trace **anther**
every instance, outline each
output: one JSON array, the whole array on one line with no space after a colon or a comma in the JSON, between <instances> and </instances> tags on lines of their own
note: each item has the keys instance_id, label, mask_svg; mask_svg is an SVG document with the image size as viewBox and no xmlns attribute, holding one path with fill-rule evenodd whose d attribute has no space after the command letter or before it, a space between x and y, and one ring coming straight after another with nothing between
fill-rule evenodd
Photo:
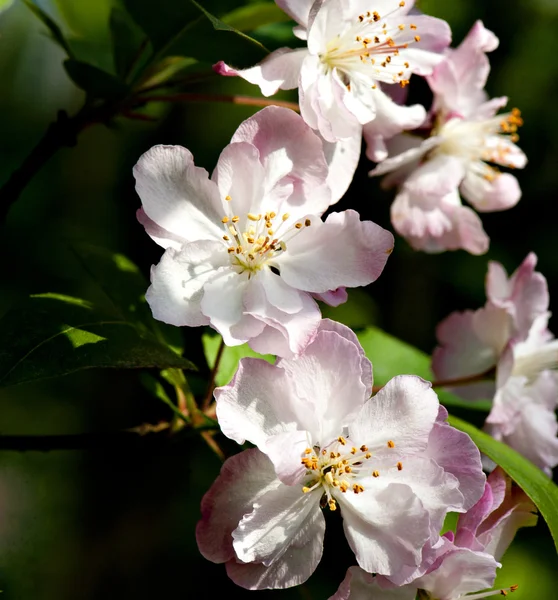
<instances>
[{"instance_id":1,"label":"anther","mask_svg":"<svg viewBox=\"0 0 558 600\"><path fill-rule=\"evenodd\" d=\"M227 235L223 235L222 239L225 241L230 241L230 239Z\"/></svg>"},{"instance_id":2,"label":"anther","mask_svg":"<svg viewBox=\"0 0 558 600\"><path fill-rule=\"evenodd\" d=\"M390 439L387 443L387 446L390 448L394 448L395 446L394 442L391 440Z\"/></svg>"},{"instance_id":3,"label":"anther","mask_svg":"<svg viewBox=\"0 0 558 600\"><path fill-rule=\"evenodd\" d=\"M304 224L305 224L306 227L309 227L311 225L311 221L310 219L306 219Z\"/></svg>"},{"instance_id":4,"label":"anther","mask_svg":"<svg viewBox=\"0 0 558 600\"><path fill-rule=\"evenodd\" d=\"M230 195L227 195L225 198L226 201L231 201L232 199Z\"/></svg>"},{"instance_id":5,"label":"anther","mask_svg":"<svg viewBox=\"0 0 558 600\"><path fill-rule=\"evenodd\" d=\"M248 213L247 218L250 220L255 222L260 220L261 219L261 215L255 215L251 213Z\"/></svg>"},{"instance_id":6,"label":"anther","mask_svg":"<svg viewBox=\"0 0 558 600\"><path fill-rule=\"evenodd\" d=\"M352 447L351 450L351 454L353 454L353 455L357 453L357 449L356 447Z\"/></svg>"},{"instance_id":7,"label":"anther","mask_svg":"<svg viewBox=\"0 0 558 600\"><path fill-rule=\"evenodd\" d=\"M400 472L403 468L403 466L401 462L397 462L397 468Z\"/></svg>"},{"instance_id":8,"label":"anther","mask_svg":"<svg viewBox=\"0 0 558 600\"><path fill-rule=\"evenodd\" d=\"M414 24L410 24L410 28L413 30L416 30L417 28L418 27Z\"/></svg>"},{"instance_id":9,"label":"anther","mask_svg":"<svg viewBox=\"0 0 558 600\"><path fill-rule=\"evenodd\" d=\"M365 454L365 458L367 459L370 459L372 455L370 452L368 452Z\"/></svg>"},{"instance_id":10,"label":"anther","mask_svg":"<svg viewBox=\"0 0 558 600\"><path fill-rule=\"evenodd\" d=\"M350 466L346 466L344 470L346 474L347 473L351 473L352 472L352 468Z\"/></svg>"},{"instance_id":11,"label":"anther","mask_svg":"<svg viewBox=\"0 0 558 600\"><path fill-rule=\"evenodd\" d=\"M302 489L303 493L307 493L311 491L309 487L304 486Z\"/></svg>"},{"instance_id":12,"label":"anther","mask_svg":"<svg viewBox=\"0 0 558 600\"><path fill-rule=\"evenodd\" d=\"M331 511L335 511L337 507L336 502L333 498L330 498L328 501L328 505Z\"/></svg>"},{"instance_id":13,"label":"anther","mask_svg":"<svg viewBox=\"0 0 558 600\"><path fill-rule=\"evenodd\" d=\"M379 477L379 472L376 470L375 470L372 472L372 476L376 478Z\"/></svg>"},{"instance_id":14,"label":"anther","mask_svg":"<svg viewBox=\"0 0 558 600\"><path fill-rule=\"evenodd\" d=\"M340 436L338 438L338 442L342 444L342 445L346 445L346 441L344 437Z\"/></svg>"},{"instance_id":15,"label":"anther","mask_svg":"<svg viewBox=\"0 0 558 600\"><path fill-rule=\"evenodd\" d=\"M364 489L361 485L357 484L354 484L352 490L353 488L353 492L356 494L360 493L364 491Z\"/></svg>"},{"instance_id":16,"label":"anther","mask_svg":"<svg viewBox=\"0 0 558 600\"><path fill-rule=\"evenodd\" d=\"M301 229L302 227L302 223L296 223L295 226L296 229Z\"/></svg>"},{"instance_id":17,"label":"anther","mask_svg":"<svg viewBox=\"0 0 558 600\"><path fill-rule=\"evenodd\" d=\"M228 223L229 221L229 217L226 216L222 218L221 222L224 224Z\"/></svg>"},{"instance_id":18,"label":"anther","mask_svg":"<svg viewBox=\"0 0 558 600\"><path fill-rule=\"evenodd\" d=\"M421 39L420 35L416 35L414 38L415 42L419 42Z\"/></svg>"},{"instance_id":19,"label":"anther","mask_svg":"<svg viewBox=\"0 0 558 600\"><path fill-rule=\"evenodd\" d=\"M233 216L231 220L232 220L232 222L236 224L237 223L238 223L240 219L239 216Z\"/></svg>"},{"instance_id":20,"label":"anther","mask_svg":"<svg viewBox=\"0 0 558 600\"><path fill-rule=\"evenodd\" d=\"M404 7L405 6L405 2L403 1L402 0L399 4L400 7Z\"/></svg>"},{"instance_id":21,"label":"anther","mask_svg":"<svg viewBox=\"0 0 558 600\"><path fill-rule=\"evenodd\" d=\"M375 22L379 21L381 17L377 11L374 11L373 14L373 19Z\"/></svg>"},{"instance_id":22,"label":"anther","mask_svg":"<svg viewBox=\"0 0 558 600\"><path fill-rule=\"evenodd\" d=\"M235 252L235 248L233 247L229 247L228 249L228 253L231 254Z\"/></svg>"},{"instance_id":23,"label":"anther","mask_svg":"<svg viewBox=\"0 0 558 600\"><path fill-rule=\"evenodd\" d=\"M290 216L289 213L284 213L282 216L282 221L286 221L289 217Z\"/></svg>"}]
</instances>

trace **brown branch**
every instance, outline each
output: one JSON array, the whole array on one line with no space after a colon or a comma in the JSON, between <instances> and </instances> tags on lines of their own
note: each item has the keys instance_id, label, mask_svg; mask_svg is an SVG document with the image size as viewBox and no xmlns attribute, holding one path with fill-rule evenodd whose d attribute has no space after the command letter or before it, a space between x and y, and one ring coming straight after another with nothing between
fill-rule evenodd
<instances>
[{"instance_id":1,"label":"brown branch","mask_svg":"<svg viewBox=\"0 0 558 600\"><path fill-rule=\"evenodd\" d=\"M210 405L214 389L216 388L215 382L221 359L223 355L225 344L223 339L221 339L213 367L211 371L210 376L208 387L203 401L201 406L201 410L205 412L207 411Z\"/></svg>"},{"instance_id":2,"label":"brown branch","mask_svg":"<svg viewBox=\"0 0 558 600\"><path fill-rule=\"evenodd\" d=\"M215 94L185 93L180 93L176 94L140 96L137 99L138 103L157 102L219 102L258 107L277 106L288 108L293 110L299 112L299 105L293 102L262 98L248 96Z\"/></svg>"}]
</instances>

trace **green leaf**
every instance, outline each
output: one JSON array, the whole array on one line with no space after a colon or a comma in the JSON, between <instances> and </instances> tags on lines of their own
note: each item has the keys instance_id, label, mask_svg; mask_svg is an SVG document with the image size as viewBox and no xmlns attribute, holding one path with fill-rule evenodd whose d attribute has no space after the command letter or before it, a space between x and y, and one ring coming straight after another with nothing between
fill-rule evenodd
<instances>
[{"instance_id":1,"label":"green leaf","mask_svg":"<svg viewBox=\"0 0 558 600\"><path fill-rule=\"evenodd\" d=\"M356 335L364 349L367 356L373 364L375 385L384 385L394 376L404 374L412 374L417 375L429 381L434 380L430 367L431 360L429 356L410 345L394 337L375 327L369 327ZM486 412L490 411L491 403L485 400L473 401L466 401L443 389L436 388L440 402L446 406L480 410Z\"/></svg>"},{"instance_id":2,"label":"green leaf","mask_svg":"<svg viewBox=\"0 0 558 600\"><path fill-rule=\"evenodd\" d=\"M73 59L69 59L64 62L65 70L74 83L93 98L108 99L117 99L122 98L128 94L128 87L116 77L90 64Z\"/></svg>"},{"instance_id":3,"label":"green leaf","mask_svg":"<svg viewBox=\"0 0 558 600\"><path fill-rule=\"evenodd\" d=\"M157 61L167 56L184 56L207 62L215 62L225 60L238 67L251 66L265 57L268 52L260 43L217 18L214 14L213 8L217 9L221 3L215 0L205 2L203 7L192 0L181 2L174 0L158 0L157 10L153 11L152 1L143 0L124 0L127 10L150 38L155 52L154 60ZM229 10L241 4L235 0L227 2Z\"/></svg>"},{"instance_id":4,"label":"green leaf","mask_svg":"<svg viewBox=\"0 0 558 600\"><path fill-rule=\"evenodd\" d=\"M0 0L0 12L2 12L6 10L12 5L14 0Z\"/></svg>"},{"instance_id":5,"label":"green leaf","mask_svg":"<svg viewBox=\"0 0 558 600\"><path fill-rule=\"evenodd\" d=\"M139 329L130 322L117 319L98 310L90 303L80 299L56 294L43 294L33 296L4 315L0 322L0 337L3 341L0 351L0 388L46 378L64 375L88 368L170 368L196 369L192 364L161 343L151 334Z\"/></svg>"},{"instance_id":6,"label":"green leaf","mask_svg":"<svg viewBox=\"0 0 558 600\"><path fill-rule=\"evenodd\" d=\"M139 328L151 333L161 342L169 346L177 353L181 353L183 344L182 336L179 328L171 326L155 320L145 299L145 292L150 285L137 266L128 258L122 254L88 244L75 244L71 247L77 258L101 294L100 298L95 298L95 303L99 305L104 301L106 311L119 318L130 322Z\"/></svg>"},{"instance_id":7,"label":"green leaf","mask_svg":"<svg viewBox=\"0 0 558 600\"><path fill-rule=\"evenodd\" d=\"M274 3L270 2L257 2L255 3L240 7L223 16L222 21L232 27L242 32L251 31L259 27L271 24L278 23L287 22L292 19Z\"/></svg>"},{"instance_id":8,"label":"green leaf","mask_svg":"<svg viewBox=\"0 0 558 600\"><path fill-rule=\"evenodd\" d=\"M225 346L219 365L215 380L217 386L225 385L229 383L236 371L241 358L248 357L254 357L263 359L270 363L274 363L275 357L271 355L261 355L252 350L247 344L237 346ZM202 335L202 341L207 362L211 369L213 368L221 342L221 336L206 333Z\"/></svg>"},{"instance_id":9,"label":"green leaf","mask_svg":"<svg viewBox=\"0 0 558 600\"><path fill-rule=\"evenodd\" d=\"M508 474L523 490L535 504L548 525L556 546L558 550L558 486L537 467L523 456L505 444L494 439L470 424L450 414L449 421L451 425L468 434L482 452L497 464L501 466Z\"/></svg>"},{"instance_id":10,"label":"green leaf","mask_svg":"<svg viewBox=\"0 0 558 600\"><path fill-rule=\"evenodd\" d=\"M31 0L22 0L25 4L43 23L49 30L53 39L66 53L69 58L73 58L73 53L68 44L63 34L61 29L53 19Z\"/></svg>"},{"instance_id":11,"label":"green leaf","mask_svg":"<svg viewBox=\"0 0 558 600\"><path fill-rule=\"evenodd\" d=\"M120 78L125 80L133 74L134 66L140 67L140 62L142 55L148 56L147 46L148 39L143 32L130 17L127 12L116 5L111 11L109 23L113 51L115 71Z\"/></svg>"}]
</instances>

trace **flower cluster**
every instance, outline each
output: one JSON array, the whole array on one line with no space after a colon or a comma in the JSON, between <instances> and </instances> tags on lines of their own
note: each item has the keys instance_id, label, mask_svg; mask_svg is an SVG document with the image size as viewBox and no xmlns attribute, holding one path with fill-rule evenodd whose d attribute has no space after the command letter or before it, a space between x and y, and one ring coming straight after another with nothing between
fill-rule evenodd
<instances>
[{"instance_id":1,"label":"flower cluster","mask_svg":"<svg viewBox=\"0 0 558 600\"><path fill-rule=\"evenodd\" d=\"M358 567L350 568L334 599L452 599L490 596L501 556L520 526L534 524L534 506L498 467L486 480L479 451L469 436L450 426L431 384L415 375L400 375L374 390L371 364L351 329L322 317L317 300L335 307L347 300L347 288L371 285L381 274L395 243L391 233L352 210L331 211L352 182L364 136L368 158L378 163L371 175L387 175L382 184L399 187L391 211L393 227L416 249L432 252L462 248L473 254L486 253L489 241L477 213L460 202L463 196L478 212L507 210L520 200L520 188L514 176L495 167L522 168L527 160L516 144L521 117L517 109L498 115L507 98L488 99L484 89L490 68L486 54L498 46L498 38L478 21L458 49L448 49L451 37L447 23L416 11L412 1L377 0L372 7L362 0L275 0L297 23L293 33L308 44L303 49L280 48L252 68L240 70L220 61L213 68L222 75L243 77L269 96L281 89L298 89L300 116L287 108L267 107L243 122L221 154L212 176L195 164L191 152L179 146L155 146L141 157L133 172L142 206L136 215L150 237L166 251L153 269L146 297L156 319L178 326L211 326L229 347L248 343L254 351L276 355L274 365L257 358L242 358L232 382L215 390L214 414L225 437L254 446L228 458L203 500L196 535L200 552L211 561L225 564L230 579L247 589L284 588L300 584L312 574L322 557L326 511L338 511ZM495 374L495 382L469 386L466 394L495 398L485 426L493 436L515 448L548 473L558 462L558 425L556 421L558 344L548 331L548 293L545 279L535 271L536 256L531 253L510 279L499 263L490 263L485 308L451 315L439 327L432 367L438 379L478 378ZM432 109L403 105L411 74L425 77L433 93ZM449 512L461 513L456 530L439 535Z\"/></svg>"},{"instance_id":2,"label":"flower cluster","mask_svg":"<svg viewBox=\"0 0 558 600\"><path fill-rule=\"evenodd\" d=\"M433 353L433 372L440 378L449 379L483 374L496 369L496 382L462 388L468 398L493 397L492 409L486 420L486 429L494 437L507 443L548 473L558 464L558 425L555 413L558 403L558 376L553 369L558 368L558 342L547 329L549 296L546 281L543 275L535 271L537 259L532 252L509 279L500 263L490 262L486 282L487 303L479 310L453 313L438 325L437 335L440 345Z\"/></svg>"}]
</instances>

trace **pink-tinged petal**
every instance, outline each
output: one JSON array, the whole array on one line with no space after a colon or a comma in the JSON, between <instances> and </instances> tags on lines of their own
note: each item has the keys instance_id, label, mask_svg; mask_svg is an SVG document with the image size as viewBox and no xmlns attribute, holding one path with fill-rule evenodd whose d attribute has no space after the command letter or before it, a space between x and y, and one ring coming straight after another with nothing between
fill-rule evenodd
<instances>
[{"instance_id":1,"label":"pink-tinged petal","mask_svg":"<svg viewBox=\"0 0 558 600\"><path fill-rule=\"evenodd\" d=\"M505 311L492 307L488 307L475 312L469 311L452 313L437 326L436 334L439 345L433 352L432 369L438 379L450 379L470 376L484 373L496 366L500 353L507 342L509 330L509 318Z\"/></svg>"},{"instance_id":2,"label":"pink-tinged petal","mask_svg":"<svg viewBox=\"0 0 558 600\"><path fill-rule=\"evenodd\" d=\"M269 269L263 269L258 275L259 282L263 286L269 304L281 311L290 315L299 313L303 310L304 298L305 294L290 286L278 275L274 273Z\"/></svg>"},{"instance_id":3,"label":"pink-tinged petal","mask_svg":"<svg viewBox=\"0 0 558 600\"><path fill-rule=\"evenodd\" d=\"M537 256L531 252L509 279L501 264L494 262L490 262L486 282L486 291L488 300L497 306L509 311L515 321L516 333L522 338L526 337L536 318L548 311L549 299L548 286L543 275L535 271Z\"/></svg>"},{"instance_id":4,"label":"pink-tinged petal","mask_svg":"<svg viewBox=\"0 0 558 600\"><path fill-rule=\"evenodd\" d=\"M498 174L492 179L487 179L481 175L472 170L468 170L460 187L460 191L463 197L467 200L480 212L490 212L506 210L516 205L521 196L521 190L515 176L508 173L502 173Z\"/></svg>"},{"instance_id":5,"label":"pink-tinged petal","mask_svg":"<svg viewBox=\"0 0 558 600\"><path fill-rule=\"evenodd\" d=\"M166 249L170 247L176 250L180 250L185 241L183 238L164 229L158 225L146 215L144 210L141 208L136 211L136 217L139 223L144 227L147 234L159 245Z\"/></svg>"},{"instance_id":6,"label":"pink-tinged petal","mask_svg":"<svg viewBox=\"0 0 558 600\"><path fill-rule=\"evenodd\" d=\"M483 229L481 220L474 211L461 205L457 191L450 193L438 199L433 196L415 195L404 187L402 191L398 194L391 208L391 217L394 228L417 250L433 253L451 250L463 249L472 254L479 255L487 251L489 244L489 239Z\"/></svg>"},{"instance_id":7,"label":"pink-tinged petal","mask_svg":"<svg viewBox=\"0 0 558 600\"><path fill-rule=\"evenodd\" d=\"M413 196L427 199L432 196L440 198L456 190L465 175L465 168L462 158L444 154L439 154L428 160L408 178L404 185L404 189L413 194Z\"/></svg>"},{"instance_id":8,"label":"pink-tinged petal","mask_svg":"<svg viewBox=\"0 0 558 600\"><path fill-rule=\"evenodd\" d=\"M310 513L306 519L299 527L298 531L291 540L287 550L278 558L268 565L259 563L243 563L233 560L228 561L226 565L228 575L236 584L248 589L282 589L301 584L313 573L321 558L323 550L323 539L325 531L325 520L320 510Z\"/></svg>"},{"instance_id":9,"label":"pink-tinged petal","mask_svg":"<svg viewBox=\"0 0 558 600\"><path fill-rule=\"evenodd\" d=\"M391 233L370 221L361 221L356 211L348 210L341 213L331 213L325 222L313 220L311 226L303 228L295 237L287 242L287 250L275 260L285 282L295 288L315 293L322 293L341 287L354 287L366 285L376 280L381 273L393 248L393 237Z\"/></svg>"},{"instance_id":10,"label":"pink-tinged petal","mask_svg":"<svg viewBox=\"0 0 558 600\"><path fill-rule=\"evenodd\" d=\"M261 163L264 168L267 188L271 189L277 182L278 177L287 172L289 181L294 187L293 193L279 208L275 205L267 207L263 206L260 211L272 210L278 213L289 212L295 219L308 213L321 214L330 205L331 193L327 186L328 168L325 158L321 139L306 124L299 115L289 109L278 107L266 107L242 123L232 138L232 142L248 142L258 149Z\"/></svg>"},{"instance_id":11,"label":"pink-tinged petal","mask_svg":"<svg viewBox=\"0 0 558 600\"><path fill-rule=\"evenodd\" d=\"M374 92L377 111L375 119L364 126L363 135L367 144L366 156L377 163L384 160L389 156L385 141L406 130L411 130L420 126L426 120L426 111L422 105L417 104L410 106L398 105L378 87Z\"/></svg>"},{"instance_id":12,"label":"pink-tinged petal","mask_svg":"<svg viewBox=\"0 0 558 600\"><path fill-rule=\"evenodd\" d=\"M329 305L329 306L336 307L346 302L348 298L348 294L345 287L341 287L321 294L316 293L311 295L317 300L323 302Z\"/></svg>"},{"instance_id":13,"label":"pink-tinged petal","mask_svg":"<svg viewBox=\"0 0 558 600\"><path fill-rule=\"evenodd\" d=\"M486 151L485 160L510 168L523 168L527 163L527 158L523 151L514 143L510 139L500 135L491 135L486 137L485 142Z\"/></svg>"},{"instance_id":14,"label":"pink-tinged petal","mask_svg":"<svg viewBox=\"0 0 558 600\"><path fill-rule=\"evenodd\" d=\"M202 313L201 304L204 293L204 287L228 268L228 258L220 242L204 241L186 244L179 253L171 248L167 249L158 265L153 267L151 276L152 282L146 294L146 299L156 319L177 326L197 326L209 324L209 318Z\"/></svg>"},{"instance_id":15,"label":"pink-tinged petal","mask_svg":"<svg viewBox=\"0 0 558 600\"><path fill-rule=\"evenodd\" d=\"M267 566L271 565L288 551L290 545L304 527L314 531L316 521L323 518L319 505L320 496L323 492L319 489L305 494L300 486L287 486L283 484L259 497L257 501L253 503L253 510L243 516L237 527L232 533L234 551L241 562L260 562Z\"/></svg>"},{"instance_id":16,"label":"pink-tinged petal","mask_svg":"<svg viewBox=\"0 0 558 600\"><path fill-rule=\"evenodd\" d=\"M499 110L507 105L509 99L505 96L494 98L488 100L479 106L475 106L474 111L474 116L475 120L481 120L488 119L496 115Z\"/></svg>"},{"instance_id":17,"label":"pink-tinged petal","mask_svg":"<svg viewBox=\"0 0 558 600\"><path fill-rule=\"evenodd\" d=\"M402 182L418 167L422 157L439 144L441 140L437 137L432 137L425 140L417 136L402 134L388 141L387 147L390 156L384 160L368 173L371 176L377 176L393 172L393 176L386 178L382 181L382 188L387 189ZM373 161L373 155L369 154L367 146L366 156Z\"/></svg>"},{"instance_id":18,"label":"pink-tinged petal","mask_svg":"<svg viewBox=\"0 0 558 600\"><path fill-rule=\"evenodd\" d=\"M428 512L423 508L421 502L407 485L393 483L373 496L365 492L360 494L336 494L340 506L346 536L350 546L356 556L358 564L366 571L397 578L399 572L405 567L414 567L420 562L422 546L430 537ZM366 491L367 480L363 480L362 484Z\"/></svg>"},{"instance_id":19,"label":"pink-tinged petal","mask_svg":"<svg viewBox=\"0 0 558 600\"><path fill-rule=\"evenodd\" d=\"M438 64L445 57L441 54L439 58L436 56L446 50L452 40L451 30L447 22L441 19L421 14L412 14L397 20L402 24L408 25L405 31L411 34L414 42L414 35L418 33L420 36L420 41L412 44L409 49L417 52L433 54L434 58L430 59ZM417 70L413 63L411 66L412 72L422 75L427 75L431 70L427 72ZM416 24L416 30L410 27L411 24Z\"/></svg>"},{"instance_id":20,"label":"pink-tinged petal","mask_svg":"<svg viewBox=\"0 0 558 600\"><path fill-rule=\"evenodd\" d=\"M459 482L459 489L463 496L462 510L469 510L479 499L483 493L486 479L483 472L479 450L468 435L444 423L436 422L430 435L425 455L433 460L448 473L452 474Z\"/></svg>"},{"instance_id":21,"label":"pink-tinged petal","mask_svg":"<svg viewBox=\"0 0 558 600\"><path fill-rule=\"evenodd\" d=\"M282 433L305 429L304 423L311 420L313 415L312 408L298 401L289 381L283 370L260 359L245 358L240 361L238 369L232 381L226 386L217 388L214 393L217 405L216 410L218 420L223 434L240 444L247 440L260 448L264 453L268 438Z\"/></svg>"},{"instance_id":22,"label":"pink-tinged petal","mask_svg":"<svg viewBox=\"0 0 558 600\"><path fill-rule=\"evenodd\" d=\"M383 93L377 88L374 90L370 85L370 79L367 77L358 73L352 73L350 80L350 88L343 88L343 102L350 113L354 115L360 124L363 125L375 119L378 111L377 102L377 97ZM379 94L374 93L379 91Z\"/></svg>"},{"instance_id":23,"label":"pink-tinged petal","mask_svg":"<svg viewBox=\"0 0 558 600\"><path fill-rule=\"evenodd\" d=\"M465 548L459 548L444 555L443 560L438 568L413 582L417 587L427 590L435 598L448 599L461 598L463 594L474 592L492 587L496 576L496 569L500 566L490 554L472 551Z\"/></svg>"},{"instance_id":24,"label":"pink-tinged petal","mask_svg":"<svg viewBox=\"0 0 558 600\"><path fill-rule=\"evenodd\" d=\"M372 364L366 356L364 351L356 335L353 330L338 322L328 319L322 319L319 327L319 331L332 331L343 337L355 345L360 355L361 371L361 380L366 388L366 393L365 398L369 398L372 393L373 375Z\"/></svg>"},{"instance_id":25,"label":"pink-tinged petal","mask_svg":"<svg viewBox=\"0 0 558 600\"><path fill-rule=\"evenodd\" d=\"M238 76L253 84L258 85L264 97L274 95L279 89L287 90L297 88L301 64L307 54L307 49L297 49L281 48L268 55L265 59L255 66L247 69L236 69L220 61L213 66L213 70L223 76Z\"/></svg>"},{"instance_id":26,"label":"pink-tinged petal","mask_svg":"<svg viewBox=\"0 0 558 600\"><path fill-rule=\"evenodd\" d=\"M378 585L377 578L359 567L350 567L343 581L337 591L329 600L415 600L417 592L417 585L408 585L390 589L383 589Z\"/></svg>"},{"instance_id":27,"label":"pink-tinged petal","mask_svg":"<svg viewBox=\"0 0 558 600\"><path fill-rule=\"evenodd\" d=\"M356 414L366 400L368 373L363 371L362 358L362 351L354 342L334 331L320 330L301 356L291 360L281 360L279 365L293 382L299 401L314 407L314 413L310 420L302 423L303 428L311 432L313 443L325 446L338 437L343 428Z\"/></svg>"},{"instance_id":28,"label":"pink-tinged petal","mask_svg":"<svg viewBox=\"0 0 558 600\"><path fill-rule=\"evenodd\" d=\"M319 130L318 116L315 109L315 102L317 81L320 76L319 71L320 61L318 56L308 55L304 61L301 68L299 88L299 103L301 115L306 123L314 130Z\"/></svg>"},{"instance_id":29,"label":"pink-tinged petal","mask_svg":"<svg viewBox=\"0 0 558 600\"><path fill-rule=\"evenodd\" d=\"M499 561L513 540L519 528L527 526L534 526L537 522L537 510L534 504L520 488L512 483L511 479L504 474L499 466L490 476L490 484L498 486L499 493L503 482L503 497L495 499L493 511L480 525L477 531L478 539L488 553L494 556Z\"/></svg>"},{"instance_id":30,"label":"pink-tinged petal","mask_svg":"<svg viewBox=\"0 0 558 600\"><path fill-rule=\"evenodd\" d=\"M290 486L298 484L302 486L302 480L305 476L307 472L307 468L302 464L301 460L305 455L305 450L312 446L312 441L307 431L298 430L298 431L280 433L267 439L265 446L265 452L273 463L278 478L285 484Z\"/></svg>"},{"instance_id":31,"label":"pink-tinged petal","mask_svg":"<svg viewBox=\"0 0 558 600\"><path fill-rule=\"evenodd\" d=\"M395 376L374 396L366 403L355 419L349 426L349 437L357 444L365 444L371 448L386 448L388 441L394 442L396 448L387 450L388 453L404 454L423 451L426 447L430 433L438 413L439 402L436 394L431 388L431 384L417 376Z\"/></svg>"},{"instance_id":32,"label":"pink-tinged petal","mask_svg":"<svg viewBox=\"0 0 558 600\"><path fill-rule=\"evenodd\" d=\"M276 4L295 21L304 27L308 27L308 22L310 10L316 0L276 0Z\"/></svg>"},{"instance_id":33,"label":"pink-tinged petal","mask_svg":"<svg viewBox=\"0 0 558 600\"><path fill-rule=\"evenodd\" d=\"M136 190L141 199L145 214L160 227L189 242L207 239L215 240L220 239L221 233L220 223L224 210L217 186L209 178L206 170L194 165L192 153L180 146L165 146L159 145L152 148L141 156L133 171L136 182Z\"/></svg>"},{"instance_id":34,"label":"pink-tinged petal","mask_svg":"<svg viewBox=\"0 0 558 600\"><path fill-rule=\"evenodd\" d=\"M328 141L333 142L358 135L361 131L363 121L367 122L373 114L371 107L366 107L362 101L367 97L354 98L353 93L348 90L338 71L334 70L319 77L313 90L313 106L318 118L318 128L322 136Z\"/></svg>"},{"instance_id":35,"label":"pink-tinged petal","mask_svg":"<svg viewBox=\"0 0 558 600\"><path fill-rule=\"evenodd\" d=\"M233 142L224 148L220 156L212 178L218 186L220 194L223 199L230 197L230 205L234 214L242 215L243 220L247 213L254 212L254 205L260 202L265 174L259 158L259 152L254 146L246 142ZM240 222L239 226L241 230L245 229L245 222ZM227 211L222 216L231 212Z\"/></svg>"},{"instance_id":36,"label":"pink-tinged petal","mask_svg":"<svg viewBox=\"0 0 558 600\"><path fill-rule=\"evenodd\" d=\"M455 113L465 117L479 118L476 108L485 101L486 95L483 90L490 69L490 65L485 53L494 50L498 45L498 38L491 32L483 27L482 21L477 21L458 48L448 51L446 60L437 67L427 80L435 95L435 110L441 109L447 113Z\"/></svg>"},{"instance_id":37,"label":"pink-tinged petal","mask_svg":"<svg viewBox=\"0 0 558 600\"><path fill-rule=\"evenodd\" d=\"M200 307L203 313L209 319L211 324L223 337L225 344L230 345L238 345L246 342L247 338L242 335L242 331L236 328L236 337L232 335L231 329L240 322L243 316L243 297L251 283L246 275L240 275L229 267L220 271L209 281L204 286L204 292Z\"/></svg>"},{"instance_id":38,"label":"pink-tinged petal","mask_svg":"<svg viewBox=\"0 0 558 600\"><path fill-rule=\"evenodd\" d=\"M369 466L377 471L377 477L370 477L366 484L362 484L364 489L375 496L378 492L391 485L400 484L407 485L421 502L422 506L428 512L430 539L432 543L438 541L441 528L446 514L451 511L463 512L463 495L458 489L459 481L432 460L420 456L408 456L400 460L398 465L396 456L398 447L396 443L394 456L390 457L389 451L372 451L373 457L381 456L381 458L372 458ZM398 576L396 583L407 582L406 577L402 571Z\"/></svg>"},{"instance_id":39,"label":"pink-tinged petal","mask_svg":"<svg viewBox=\"0 0 558 600\"><path fill-rule=\"evenodd\" d=\"M269 303L263 286L255 276L252 280L244 299L245 310L247 314L265 323L266 327L259 336L249 341L251 347L256 351L262 354L270 353L279 356L291 356L299 354L314 337L321 318L321 313L315 301L307 294L302 295L302 311L292 314L284 313Z\"/></svg>"},{"instance_id":40,"label":"pink-tinged petal","mask_svg":"<svg viewBox=\"0 0 558 600\"><path fill-rule=\"evenodd\" d=\"M234 558L233 541L231 534L245 514L249 514L260 497L282 485L276 476L272 464L266 456L256 449L250 449L233 456L225 461L217 478L202 500L201 507L202 516L196 528L196 538L201 554L211 562L222 563Z\"/></svg>"},{"instance_id":41,"label":"pink-tinged petal","mask_svg":"<svg viewBox=\"0 0 558 600\"><path fill-rule=\"evenodd\" d=\"M327 183L332 193L331 204L335 204L344 195L353 179L360 158L362 141L362 134L359 132L351 137L334 142L328 142L323 139L323 146L325 157L329 167L329 173L327 179Z\"/></svg>"}]
</instances>

